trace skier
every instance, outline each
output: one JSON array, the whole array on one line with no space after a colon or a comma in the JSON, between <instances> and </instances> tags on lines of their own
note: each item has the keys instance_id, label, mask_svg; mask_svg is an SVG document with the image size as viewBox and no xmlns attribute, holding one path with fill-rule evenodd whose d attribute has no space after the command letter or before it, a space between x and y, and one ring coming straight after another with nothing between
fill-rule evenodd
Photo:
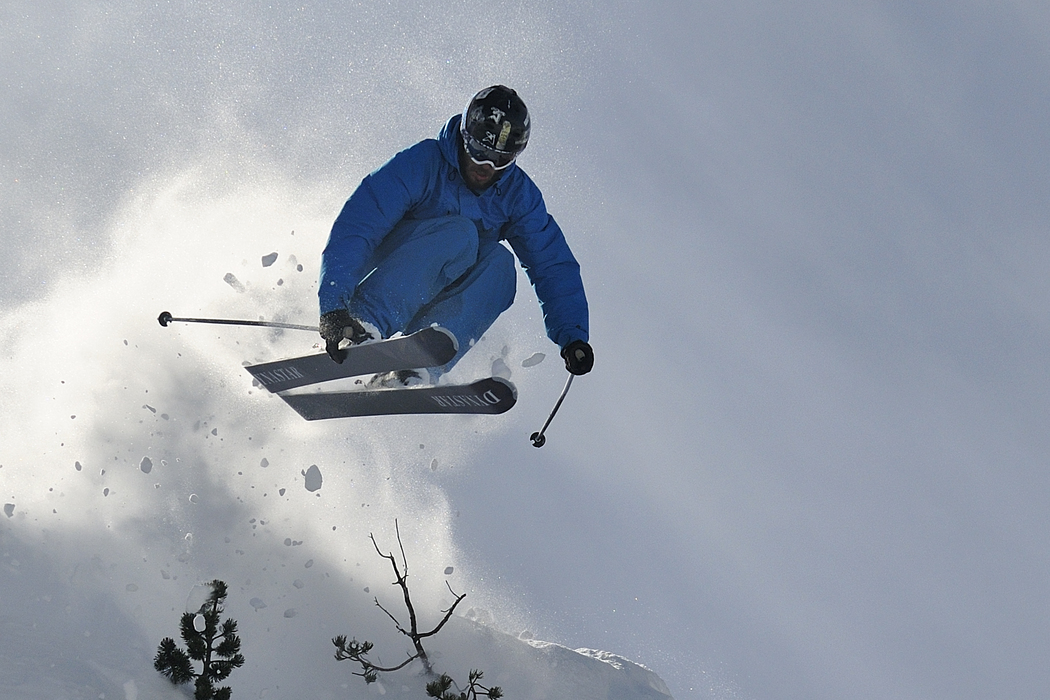
<instances>
[{"instance_id":1,"label":"skier","mask_svg":"<svg viewBox=\"0 0 1050 700\"><path fill-rule=\"evenodd\" d=\"M568 371L578 376L592 370L594 353L588 342L588 309L579 267L556 221L548 214L540 190L514 160L526 147L531 130L527 107L514 90L498 84L476 93L462 114L451 117L436 139L426 139L399 153L361 182L335 221L323 253L319 288L320 332L330 357L342 363L341 340L355 344L416 331L436 323L452 332L460 343L458 353L446 366L424 370L401 370L377 377L374 382L385 387L408 386L432 382L452 367L514 300L516 281L513 255L499 242L506 240L529 276L542 309L548 337L559 346Z\"/></svg>"}]
</instances>

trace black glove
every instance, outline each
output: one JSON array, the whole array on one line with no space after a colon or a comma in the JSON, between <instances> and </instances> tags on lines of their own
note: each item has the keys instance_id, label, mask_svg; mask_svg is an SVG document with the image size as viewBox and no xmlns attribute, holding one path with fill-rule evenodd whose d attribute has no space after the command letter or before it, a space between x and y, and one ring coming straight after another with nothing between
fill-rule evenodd
<instances>
[{"instance_id":1,"label":"black glove","mask_svg":"<svg viewBox=\"0 0 1050 700\"><path fill-rule=\"evenodd\" d=\"M566 370L575 375L582 375L590 372L593 367L594 360L593 351L591 347L588 343L581 340L577 340L571 342L562 349L561 354L565 361Z\"/></svg>"},{"instance_id":2,"label":"black glove","mask_svg":"<svg viewBox=\"0 0 1050 700\"><path fill-rule=\"evenodd\" d=\"M338 348L340 343L344 338L349 338L353 345L373 338L363 327L360 322L353 318L346 309L337 309L326 313L320 317L319 330L320 335L326 342L326 351L333 360L341 365L347 355L345 351Z\"/></svg>"}]
</instances>

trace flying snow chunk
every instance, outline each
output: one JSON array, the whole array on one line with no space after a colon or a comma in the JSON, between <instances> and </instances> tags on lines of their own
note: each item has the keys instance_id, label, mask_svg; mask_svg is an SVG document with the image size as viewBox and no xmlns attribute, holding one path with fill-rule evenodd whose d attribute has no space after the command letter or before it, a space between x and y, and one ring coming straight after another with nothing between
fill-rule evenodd
<instances>
[{"instance_id":1,"label":"flying snow chunk","mask_svg":"<svg viewBox=\"0 0 1050 700\"><path fill-rule=\"evenodd\" d=\"M267 458L263 458L260 463L261 468L266 468L269 466L269 462Z\"/></svg>"},{"instance_id":2,"label":"flying snow chunk","mask_svg":"<svg viewBox=\"0 0 1050 700\"><path fill-rule=\"evenodd\" d=\"M289 608L291 609L287 609L284 613L284 617L287 618L292 618L296 616L298 612L293 608Z\"/></svg>"},{"instance_id":3,"label":"flying snow chunk","mask_svg":"<svg viewBox=\"0 0 1050 700\"><path fill-rule=\"evenodd\" d=\"M193 611L199 611L208 604L212 591L209 585L203 583L193 584L185 604L185 611L191 612L195 615L200 614Z\"/></svg>"},{"instance_id":4,"label":"flying snow chunk","mask_svg":"<svg viewBox=\"0 0 1050 700\"><path fill-rule=\"evenodd\" d=\"M6 516L9 518L13 517L13 515L15 508L15 504L11 503L5 504L3 509Z\"/></svg>"},{"instance_id":5,"label":"flying snow chunk","mask_svg":"<svg viewBox=\"0 0 1050 700\"><path fill-rule=\"evenodd\" d=\"M491 376L506 379L510 379L512 372L502 357L496 359L492 362L491 369Z\"/></svg>"},{"instance_id":6,"label":"flying snow chunk","mask_svg":"<svg viewBox=\"0 0 1050 700\"><path fill-rule=\"evenodd\" d=\"M201 614L197 614L193 620L193 627L198 633L202 632L206 629L207 623L205 617Z\"/></svg>"},{"instance_id":7,"label":"flying snow chunk","mask_svg":"<svg viewBox=\"0 0 1050 700\"><path fill-rule=\"evenodd\" d=\"M310 492L318 491L322 485L322 478L321 473L317 465L311 465L307 471L301 472L305 478L305 488Z\"/></svg>"},{"instance_id":8,"label":"flying snow chunk","mask_svg":"<svg viewBox=\"0 0 1050 700\"><path fill-rule=\"evenodd\" d=\"M257 597L250 598L249 604L257 611L263 609L267 607L266 603Z\"/></svg>"},{"instance_id":9,"label":"flying snow chunk","mask_svg":"<svg viewBox=\"0 0 1050 700\"><path fill-rule=\"evenodd\" d=\"M226 273L223 279L229 285L238 293L242 293L246 291L246 289L243 284L239 281L233 273Z\"/></svg>"},{"instance_id":10,"label":"flying snow chunk","mask_svg":"<svg viewBox=\"0 0 1050 700\"><path fill-rule=\"evenodd\" d=\"M444 569L444 574L447 575L451 575L454 571L454 567L450 566L449 566Z\"/></svg>"},{"instance_id":11,"label":"flying snow chunk","mask_svg":"<svg viewBox=\"0 0 1050 700\"><path fill-rule=\"evenodd\" d=\"M262 267L269 267L275 263L278 257L277 251L272 253L261 257Z\"/></svg>"},{"instance_id":12,"label":"flying snow chunk","mask_svg":"<svg viewBox=\"0 0 1050 700\"><path fill-rule=\"evenodd\" d=\"M527 368L535 366L541 363L545 358L545 354L543 353L537 352L521 362L521 367Z\"/></svg>"},{"instance_id":13,"label":"flying snow chunk","mask_svg":"<svg viewBox=\"0 0 1050 700\"><path fill-rule=\"evenodd\" d=\"M148 456L144 456L141 461L139 466L141 471L146 474L149 474L152 470L153 466L152 462Z\"/></svg>"}]
</instances>

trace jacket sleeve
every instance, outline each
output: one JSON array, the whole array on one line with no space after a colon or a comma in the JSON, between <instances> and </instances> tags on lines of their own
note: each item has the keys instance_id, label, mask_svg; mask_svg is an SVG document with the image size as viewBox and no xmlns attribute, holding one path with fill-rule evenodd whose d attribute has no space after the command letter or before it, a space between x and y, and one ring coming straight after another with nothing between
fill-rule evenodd
<instances>
[{"instance_id":1,"label":"jacket sleeve","mask_svg":"<svg viewBox=\"0 0 1050 700\"><path fill-rule=\"evenodd\" d=\"M510 244L530 279L540 304L548 337L561 348L575 340L589 341L589 321L588 306L578 263L571 251L559 226L547 211L541 193L529 180L517 195L516 208L520 212L504 231L504 236Z\"/></svg>"},{"instance_id":2,"label":"jacket sleeve","mask_svg":"<svg viewBox=\"0 0 1050 700\"><path fill-rule=\"evenodd\" d=\"M377 170L366 176L345 204L334 223L322 256L318 294L320 314L346 307L357 285L369 271L368 267L375 249L412 207L424 198L435 167L434 158L440 158L434 143L422 142L399 153Z\"/></svg>"}]
</instances>

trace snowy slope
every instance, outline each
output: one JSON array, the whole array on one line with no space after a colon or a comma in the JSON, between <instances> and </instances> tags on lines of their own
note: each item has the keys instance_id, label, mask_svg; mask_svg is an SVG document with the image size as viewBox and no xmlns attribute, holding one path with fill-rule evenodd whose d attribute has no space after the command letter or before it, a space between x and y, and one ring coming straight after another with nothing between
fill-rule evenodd
<instances>
[{"instance_id":1,"label":"snowy slope","mask_svg":"<svg viewBox=\"0 0 1050 700\"><path fill-rule=\"evenodd\" d=\"M139 580L149 589L148 578L110 562L105 552L81 551L70 568L55 568L51 553L19 543L8 525L0 534L0 596L6 612L0 618L0 696L13 699L58 698L184 698L151 668L158 639L150 637L146 628L157 626L159 631L176 637L177 607L152 613L142 608L142 598L157 598L125 580ZM454 616L427 645L436 669L462 681L474 668L483 670L487 685L499 685L508 697L535 700L558 697L621 700L660 700L672 697L663 681L648 669L614 654L583 649L575 651L559 645L530 639L526 631L515 637L461 616ZM374 686L350 675L356 668L332 659L326 637L331 610L317 598L292 600L280 594L268 604L257 596L245 601L244 587L228 601L227 613L239 618L248 665L230 677L236 697L362 697L372 692L391 698L422 698L427 678L421 675L418 663L396 673L383 675ZM408 644L387 639L386 655L379 644L372 658L399 661ZM187 581L180 587L191 591L185 607L193 608L204 588ZM366 615L372 619L357 630L362 639L383 620L376 615ZM305 570L290 588L316 589ZM329 589L321 593L339 598L340 592ZM383 601L394 611L397 599ZM478 616L472 607L465 612L474 619ZM351 615L344 626L352 629Z\"/></svg>"},{"instance_id":2,"label":"snowy slope","mask_svg":"<svg viewBox=\"0 0 1050 700\"><path fill-rule=\"evenodd\" d=\"M58 580L39 555L4 540L3 547L3 601L19 603L0 619L0 632L6 642L0 650L0 696L7 698L184 698L154 671L150 665L155 645L137 630L134 616L129 617L102 591L91 591L83 585L83 575L72 573L74 585ZM456 615L429 646L438 669L461 681L472 669L483 669L487 685L500 685L508 697L536 700L558 697L621 700L661 700L672 697L663 682L648 669L616 655L584 649L574 651L559 645L515 637ZM241 697L359 697L372 692L391 698L422 698L427 678L420 675L418 664L384 676L373 686L367 686L362 679L350 676L351 668L332 659L321 665L297 659L294 651L280 648L262 649L253 639L244 640L250 652L268 654L267 662L249 666L258 677L246 682L240 670L230 681ZM282 636L282 644L315 648L310 639ZM110 594L119 600L121 591Z\"/></svg>"},{"instance_id":3,"label":"snowy slope","mask_svg":"<svg viewBox=\"0 0 1050 700\"><path fill-rule=\"evenodd\" d=\"M13 541L7 528L0 540L0 596L6 611L0 619L0 697L16 700L68 698L185 698L151 668L157 640L148 638L141 627L143 612L140 607L127 612L128 598L135 597L97 554L68 572L51 569L46 557ZM501 686L506 697L527 700L568 697L590 700L662 700L672 697L661 679L648 669L613 654L583 649L575 651L559 645L514 636L456 615L427 646L437 669L463 681L472 669L483 669L485 684ZM312 616L312 607L297 615L291 608L270 616L269 625L277 626L296 616L296 630L274 635L261 643L250 613L241 614L242 638L249 664L230 678L235 697L352 697L423 698L427 678L421 675L419 663L383 677L371 687L353 675L349 662L336 662L326 651L323 637L316 636L324 622ZM228 611L250 609L250 604L232 599ZM405 644L394 644L385 656L397 659ZM170 612L168 633L175 636L175 611ZM317 654L308 658L301 649ZM257 611L263 616L270 606Z\"/></svg>"}]
</instances>

